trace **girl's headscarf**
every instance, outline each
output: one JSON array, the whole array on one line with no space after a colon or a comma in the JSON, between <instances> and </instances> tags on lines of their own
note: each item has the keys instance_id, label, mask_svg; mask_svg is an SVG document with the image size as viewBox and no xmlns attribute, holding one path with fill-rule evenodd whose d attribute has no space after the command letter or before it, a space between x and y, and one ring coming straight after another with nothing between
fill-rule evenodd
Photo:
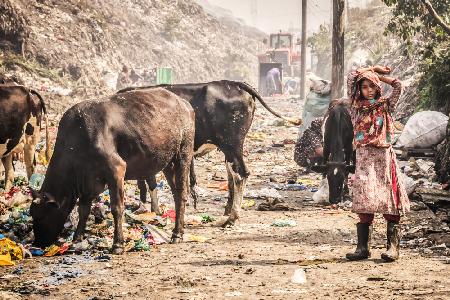
<instances>
[{"instance_id":1,"label":"girl's headscarf","mask_svg":"<svg viewBox=\"0 0 450 300\"><path fill-rule=\"evenodd\" d=\"M362 98L361 91L361 85L363 80L368 80L373 83L376 87L377 92L375 98L379 98L381 95L381 82L378 76L375 72L371 71L364 71L366 72L359 73L355 78L354 84L352 85L353 89L352 94L352 101L361 99Z\"/></svg>"}]
</instances>

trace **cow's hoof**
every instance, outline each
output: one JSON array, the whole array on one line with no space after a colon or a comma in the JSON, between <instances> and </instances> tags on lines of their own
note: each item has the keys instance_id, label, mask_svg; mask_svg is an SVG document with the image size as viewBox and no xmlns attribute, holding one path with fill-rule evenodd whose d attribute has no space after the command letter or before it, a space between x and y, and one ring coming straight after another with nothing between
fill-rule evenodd
<instances>
[{"instance_id":1,"label":"cow's hoof","mask_svg":"<svg viewBox=\"0 0 450 300\"><path fill-rule=\"evenodd\" d=\"M227 219L222 225L221 227L226 228L227 228L231 227L235 225L235 220L229 219Z\"/></svg>"},{"instance_id":2,"label":"cow's hoof","mask_svg":"<svg viewBox=\"0 0 450 300\"><path fill-rule=\"evenodd\" d=\"M181 237L176 236L172 236L170 243L173 244L177 244L182 242L183 240L183 238Z\"/></svg>"},{"instance_id":3,"label":"cow's hoof","mask_svg":"<svg viewBox=\"0 0 450 300\"><path fill-rule=\"evenodd\" d=\"M81 237L74 237L73 241L72 239L72 244L77 244L82 242L83 240L83 238Z\"/></svg>"},{"instance_id":4,"label":"cow's hoof","mask_svg":"<svg viewBox=\"0 0 450 300\"><path fill-rule=\"evenodd\" d=\"M111 253L115 255L120 255L124 253L124 249L123 245L113 245Z\"/></svg>"}]
</instances>

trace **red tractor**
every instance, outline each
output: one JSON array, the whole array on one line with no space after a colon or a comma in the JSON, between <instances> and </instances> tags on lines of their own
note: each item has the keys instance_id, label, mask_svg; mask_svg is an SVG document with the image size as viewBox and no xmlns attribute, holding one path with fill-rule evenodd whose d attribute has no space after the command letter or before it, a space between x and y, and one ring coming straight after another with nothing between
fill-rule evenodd
<instances>
[{"instance_id":1,"label":"red tractor","mask_svg":"<svg viewBox=\"0 0 450 300\"><path fill-rule=\"evenodd\" d=\"M291 33L281 33L270 34L268 48L265 53L258 55L259 65L259 89L263 94L267 95L266 91L265 82L267 72L273 68L277 68L280 70L281 78L284 76L294 77L298 72L300 65L300 54L295 50L300 43L299 39L294 45L293 36ZM265 44L267 44L267 40L265 39Z\"/></svg>"}]
</instances>

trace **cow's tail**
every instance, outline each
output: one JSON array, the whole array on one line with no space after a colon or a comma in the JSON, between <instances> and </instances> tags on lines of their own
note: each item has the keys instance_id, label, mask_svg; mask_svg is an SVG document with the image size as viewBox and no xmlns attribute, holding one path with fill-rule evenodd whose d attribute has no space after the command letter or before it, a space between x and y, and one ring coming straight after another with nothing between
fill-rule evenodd
<instances>
[{"instance_id":1,"label":"cow's tail","mask_svg":"<svg viewBox=\"0 0 450 300\"><path fill-rule=\"evenodd\" d=\"M248 84L244 82L236 82L240 88L248 93L254 98L258 99L258 100L263 106L265 108L271 113L277 117L295 125L301 125L303 121L299 118L295 118L285 117L276 112L268 106L259 94L253 87Z\"/></svg>"},{"instance_id":2,"label":"cow's tail","mask_svg":"<svg viewBox=\"0 0 450 300\"><path fill-rule=\"evenodd\" d=\"M50 159L50 142L49 133L48 116L47 111L44 100L40 94L36 91L34 90L30 90L30 93L38 97L39 101L40 100L42 112L44 113L44 117L46 138L46 144L45 157L48 163Z\"/></svg>"}]
</instances>

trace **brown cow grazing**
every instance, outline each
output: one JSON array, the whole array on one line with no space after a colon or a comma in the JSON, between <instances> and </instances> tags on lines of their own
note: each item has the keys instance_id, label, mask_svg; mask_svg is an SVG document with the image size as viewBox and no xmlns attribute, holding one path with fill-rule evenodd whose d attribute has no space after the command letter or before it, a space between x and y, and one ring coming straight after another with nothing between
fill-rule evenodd
<instances>
[{"instance_id":1,"label":"brown cow grazing","mask_svg":"<svg viewBox=\"0 0 450 300\"><path fill-rule=\"evenodd\" d=\"M13 83L8 83L4 84L0 84L0 155L5 171L5 190L10 190L14 178L14 174L12 162L12 154L19 151L24 151L24 156L28 179L34 173L34 164L33 164L36 145L40 136L40 129L42 118L47 122L46 111L45 104L41 96L35 91ZM46 123L47 143L47 148L46 155L48 159L49 153L48 127Z\"/></svg>"},{"instance_id":2,"label":"brown cow grazing","mask_svg":"<svg viewBox=\"0 0 450 300\"><path fill-rule=\"evenodd\" d=\"M123 252L123 240L122 224L124 205L124 181L149 178L156 175L161 169L166 177L175 199L176 221L172 237L173 244L182 240L184 222L185 204L188 198L188 190L189 170L193 154L193 147L195 131L195 118L193 109L185 100L164 89L134 91L113 95L106 101L86 101L73 106L63 116L60 122L54 150L41 190L37 192L33 191L33 202L30 209L33 220L33 227L36 245L42 247L52 244L61 232L65 221L79 198L79 221L74 237L74 241L81 241L92 202L108 186L111 199L111 209L115 224L113 247L113 253L118 254Z\"/></svg>"}]
</instances>

